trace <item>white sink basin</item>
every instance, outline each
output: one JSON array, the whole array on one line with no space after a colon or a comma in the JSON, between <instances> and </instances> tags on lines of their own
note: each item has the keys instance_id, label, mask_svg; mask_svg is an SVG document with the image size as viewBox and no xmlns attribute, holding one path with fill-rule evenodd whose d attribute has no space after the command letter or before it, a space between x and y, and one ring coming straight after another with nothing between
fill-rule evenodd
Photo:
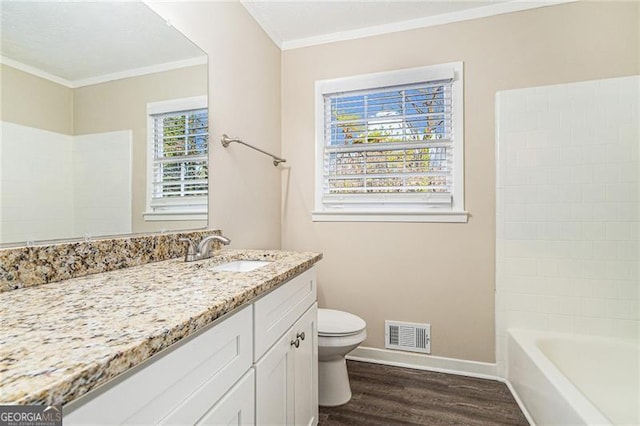
<instances>
[{"instance_id":1,"label":"white sink basin","mask_svg":"<svg viewBox=\"0 0 640 426\"><path fill-rule=\"evenodd\" d=\"M220 272L249 272L269 264L273 262L268 261L254 260L240 260L227 263L221 264L212 268L213 271Z\"/></svg>"}]
</instances>

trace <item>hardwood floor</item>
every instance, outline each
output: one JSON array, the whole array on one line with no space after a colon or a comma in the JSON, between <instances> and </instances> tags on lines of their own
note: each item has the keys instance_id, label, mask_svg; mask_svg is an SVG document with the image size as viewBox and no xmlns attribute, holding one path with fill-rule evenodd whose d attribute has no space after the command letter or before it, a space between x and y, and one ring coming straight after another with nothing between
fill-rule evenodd
<instances>
[{"instance_id":1,"label":"hardwood floor","mask_svg":"<svg viewBox=\"0 0 640 426\"><path fill-rule=\"evenodd\" d=\"M362 362L348 361L348 368L353 397L347 404L339 407L320 407L319 422L320 426L347 425L381 425L529 425L512 396L506 385L500 382L441 373L380 365Z\"/></svg>"}]
</instances>

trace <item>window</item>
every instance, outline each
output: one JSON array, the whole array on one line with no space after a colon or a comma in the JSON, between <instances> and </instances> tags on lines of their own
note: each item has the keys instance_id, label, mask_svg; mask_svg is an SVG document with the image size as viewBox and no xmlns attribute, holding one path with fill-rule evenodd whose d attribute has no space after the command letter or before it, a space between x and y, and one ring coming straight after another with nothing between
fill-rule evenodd
<instances>
[{"instance_id":1,"label":"window","mask_svg":"<svg viewBox=\"0 0 640 426\"><path fill-rule=\"evenodd\" d=\"M466 222L468 214L464 211L463 144L463 63L446 64L316 82L316 194L313 221L425 221Z\"/></svg>"},{"instance_id":2,"label":"window","mask_svg":"<svg viewBox=\"0 0 640 426\"><path fill-rule=\"evenodd\" d=\"M207 220L208 178L208 114L206 97L194 97L147 104L148 127L147 200L147 210L144 215L145 220Z\"/></svg>"}]
</instances>

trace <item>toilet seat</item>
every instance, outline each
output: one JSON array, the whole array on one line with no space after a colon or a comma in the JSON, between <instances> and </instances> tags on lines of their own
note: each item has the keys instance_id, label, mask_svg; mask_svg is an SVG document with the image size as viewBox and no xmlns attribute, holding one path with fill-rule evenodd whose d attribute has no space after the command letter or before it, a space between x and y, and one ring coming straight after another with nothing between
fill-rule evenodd
<instances>
[{"instance_id":1,"label":"toilet seat","mask_svg":"<svg viewBox=\"0 0 640 426\"><path fill-rule=\"evenodd\" d=\"M342 336L348 336L361 333L366 327L365 321L359 317L350 313L331 309L318 309L318 335L329 337L333 336L337 337Z\"/></svg>"}]
</instances>

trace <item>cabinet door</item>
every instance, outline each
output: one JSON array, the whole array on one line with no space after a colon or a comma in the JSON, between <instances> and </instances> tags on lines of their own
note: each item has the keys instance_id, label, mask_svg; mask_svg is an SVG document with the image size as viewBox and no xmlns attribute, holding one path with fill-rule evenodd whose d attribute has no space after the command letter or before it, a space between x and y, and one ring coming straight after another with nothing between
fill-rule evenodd
<instances>
[{"instance_id":1,"label":"cabinet door","mask_svg":"<svg viewBox=\"0 0 640 426\"><path fill-rule=\"evenodd\" d=\"M291 348L291 342L290 333L286 333L259 361L256 365L256 425L289 425L293 423L294 384L293 379L294 368L293 359L294 354Z\"/></svg>"},{"instance_id":2,"label":"cabinet door","mask_svg":"<svg viewBox=\"0 0 640 426\"><path fill-rule=\"evenodd\" d=\"M301 339L299 347L293 347L294 357L294 388L295 392L294 411L294 421L296 425L315 425L318 421L318 387L317 368L318 364L317 353L317 304L314 304L297 323L293 327L294 338L304 333L304 340Z\"/></svg>"},{"instance_id":3,"label":"cabinet door","mask_svg":"<svg viewBox=\"0 0 640 426\"><path fill-rule=\"evenodd\" d=\"M256 425L316 425L318 420L317 388L317 309L315 304L303 314L285 334L256 364ZM305 336L304 340L300 337L303 332ZM298 347L293 343L298 341Z\"/></svg>"},{"instance_id":4,"label":"cabinet door","mask_svg":"<svg viewBox=\"0 0 640 426\"><path fill-rule=\"evenodd\" d=\"M254 397L255 393L254 376L254 371L252 368L220 401L195 424L198 425L234 425L238 426L245 425L255 425Z\"/></svg>"}]
</instances>

